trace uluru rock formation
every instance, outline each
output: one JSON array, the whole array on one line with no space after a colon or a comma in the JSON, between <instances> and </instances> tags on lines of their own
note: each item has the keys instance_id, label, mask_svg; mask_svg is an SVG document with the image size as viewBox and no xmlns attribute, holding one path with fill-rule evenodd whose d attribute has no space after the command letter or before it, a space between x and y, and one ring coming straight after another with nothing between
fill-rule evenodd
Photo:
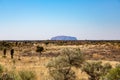
<instances>
[{"instance_id":1,"label":"uluru rock formation","mask_svg":"<svg viewBox=\"0 0 120 80\"><path fill-rule=\"evenodd\" d=\"M52 37L51 40L77 40L77 38L76 37L68 36L54 36L56 37Z\"/></svg>"}]
</instances>

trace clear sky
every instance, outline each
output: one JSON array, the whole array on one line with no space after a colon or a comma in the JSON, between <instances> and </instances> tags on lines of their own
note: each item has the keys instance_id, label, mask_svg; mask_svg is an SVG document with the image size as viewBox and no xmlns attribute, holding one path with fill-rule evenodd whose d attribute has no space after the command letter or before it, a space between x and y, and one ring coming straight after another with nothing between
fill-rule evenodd
<instances>
[{"instance_id":1,"label":"clear sky","mask_svg":"<svg viewBox=\"0 0 120 80\"><path fill-rule=\"evenodd\" d=\"M109 40L107 39L114 40L120 40L120 0L0 0L0 40L47 40L54 36L63 35L72 36L76 37L81 40L86 40L84 39L91 40Z\"/></svg>"}]
</instances>

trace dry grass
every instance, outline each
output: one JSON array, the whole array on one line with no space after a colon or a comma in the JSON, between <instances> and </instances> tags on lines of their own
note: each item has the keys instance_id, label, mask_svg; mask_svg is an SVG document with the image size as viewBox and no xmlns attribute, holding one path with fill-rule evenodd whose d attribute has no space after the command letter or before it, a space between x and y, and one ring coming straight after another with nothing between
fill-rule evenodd
<instances>
[{"instance_id":1,"label":"dry grass","mask_svg":"<svg viewBox=\"0 0 120 80\"><path fill-rule=\"evenodd\" d=\"M23 70L30 70L35 71L37 76L37 80L48 80L50 76L49 77L48 70L46 67L47 64L53 57L42 56L40 60L39 59L36 52L35 51L36 47L35 49L35 46L32 47L22 47L20 51L20 49L15 47L16 51L15 50L15 55L13 61L10 57L9 52L7 52L7 57L5 58L2 57L2 51L0 51L0 64L1 64L8 70L14 70L18 71ZM108 52L106 51L110 51L107 49L110 48L105 45L78 45L79 46L74 45L70 46L72 45L61 46L53 45L49 45L47 46L43 45L45 49L43 52L43 54L49 54L51 52L55 54L59 51L64 48L80 48L82 52L90 53L91 55L91 50L93 55L91 56L94 58L100 59L99 58L101 59L103 56L104 55L96 54L99 53L100 50L106 52L107 55ZM88 77L86 73L82 72L81 71L80 69L76 69L74 68L75 71L77 76L78 80L83 79L83 80L87 80ZM107 63L107 62L111 64L113 67L118 63L120 63L115 61L110 61L102 60L103 63ZM22 56L20 61L19 59L18 61L18 56L22 54L26 54L27 52L31 52L32 56ZM90 61L95 61L93 60L87 60ZM118 46L117 49L119 49ZM34 55L35 54L37 55Z\"/></svg>"},{"instance_id":2,"label":"dry grass","mask_svg":"<svg viewBox=\"0 0 120 80\"><path fill-rule=\"evenodd\" d=\"M38 57L32 57L34 58L28 57L21 58L23 59L20 61L16 59L13 60L15 60L15 64L11 59L7 57L7 59L1 58L0 60L0 64L1 64L6 68L9 70L21 71L22 70L30 70L35 71L37 76L37 80L46 80L50 78L48 77L50 77L48 73L48 69L46 67L47 64L50 60L50 58L46 57L42 57L40 61L39 61ZM83 80L87 80L88 76L86 73L80 71L82 70L74 68L73 68L76 73L76 75L78 79L78 80L83 79ZM109 63L114 66L118 63L120 62L112 61L101 61L104 63ZM93 60L87 60L90 61L95 61Z\"/></svg>"}]
</instances>

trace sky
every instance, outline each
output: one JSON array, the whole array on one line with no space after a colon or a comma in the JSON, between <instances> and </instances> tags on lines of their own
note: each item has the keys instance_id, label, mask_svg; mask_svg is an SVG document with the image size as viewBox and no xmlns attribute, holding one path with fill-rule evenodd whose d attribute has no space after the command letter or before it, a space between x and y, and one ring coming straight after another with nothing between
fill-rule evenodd
<instances>
[{"instance_id":1,"label":"sky","mask_svg":"<svg viewBox=\"0 0 120 80\"><path fill-rule=\"evenodd\" d=\"M47 40L51 38L51 37L63 35L77 37L78 40L120 40L120 0L0 0L0 40Z\"/></svg>"}]
</instances>

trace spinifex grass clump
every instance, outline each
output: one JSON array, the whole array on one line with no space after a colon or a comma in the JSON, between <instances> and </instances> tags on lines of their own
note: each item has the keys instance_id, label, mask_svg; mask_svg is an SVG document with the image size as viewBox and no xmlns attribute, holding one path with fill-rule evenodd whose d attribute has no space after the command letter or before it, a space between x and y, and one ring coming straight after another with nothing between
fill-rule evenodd
<instances>
[{"instance_id":1,"label":"spinifex grass clump","mask_svg":"<svg viewBox=\"0 0 120 80\"><path fill-rule=\"evenodd\" d=\"M36 75L34 71L26 70L22 70L18 71L14 70L5 70L5 69L1 64L0 67L0 80L37 80L36 77Z\"/></svg>"},{"instance_id":2,"label":"spinifex grass clump","mask_svg":"<svg viewBox=\"0 0 120 80\"><path fill-rule=\"evenodd\" d=\"M0 75L0 80L36 80L36 74L32 71L17 71L19 72L15 71L7 71L9 72L5 72Z\"/></svg>"},{"instance_id":3,"label":"spinifex grass clump","mask_svg":"<svg viewBox=\"0 0 120 80\"><path fill-rule=\"evenodd\" d=\"M1 77L0 76L0 80L22 80L18 73L14 71L11 71L3 73Z\"/></svg>"},{"instance_id":4,"label":"spinifex grass clump","mask_svg":"<svg viewBox=\"0 0 120 80\"><path fill-rule=\"evenodd\" d=\"M35 72L26 70L24 71L19 71L19 74L22 80L36 80L36 76Z\"/></svg>"},{"instance_id":5,"label":"spinifex grass clump","mask_svg":"<svg viewBox=\"0 0 120 80\"><path fill-rule=\"evenodd\" d=\"M48 63L47 68L48 66L50 76L54 79L52 80L75 80L76 78L75 72L72 70L72 67L80 68L82 63L84 62L84 58L82 53L81 53L80 49L64 49L61 54L62 55L60 55L54 59L50 62Z\"/></svg>"},{"instance_id":6,"label":"spinifex grass clump","mask_svg":"<svg viewBox=\"0 0 120 80\"><path fill-rule=\"evenodd\" d=\"M103 65L102 66L102 62L85 62L83 67L82 70L83 71L87 73L90 77L89 76L89 80L99 80L103 78L109 71L112 67L109 63L107 63Z\"/></svg>"},{"instance_id":7,"label":"spinifex grass clump","mask_svg":"<svg viewBox=\"0 0 120 80\"><path fill-rule=\"evenodd\" d=\"M0 64L0 80L22 80L17 72L13 71L8 71L5 67Z\"/></svg>"},{"instance_id":8,"label":"spinifex grass clump","mask_svg":"<svg viewBox=\"0 0 120 80\"><path fill-rule=\"evenodd\" d=\"M108 74L107 74L105 79L103 80L120 80L120 64L118 65L114 68L110 70Z\"/></svg>"}]
</instances>

